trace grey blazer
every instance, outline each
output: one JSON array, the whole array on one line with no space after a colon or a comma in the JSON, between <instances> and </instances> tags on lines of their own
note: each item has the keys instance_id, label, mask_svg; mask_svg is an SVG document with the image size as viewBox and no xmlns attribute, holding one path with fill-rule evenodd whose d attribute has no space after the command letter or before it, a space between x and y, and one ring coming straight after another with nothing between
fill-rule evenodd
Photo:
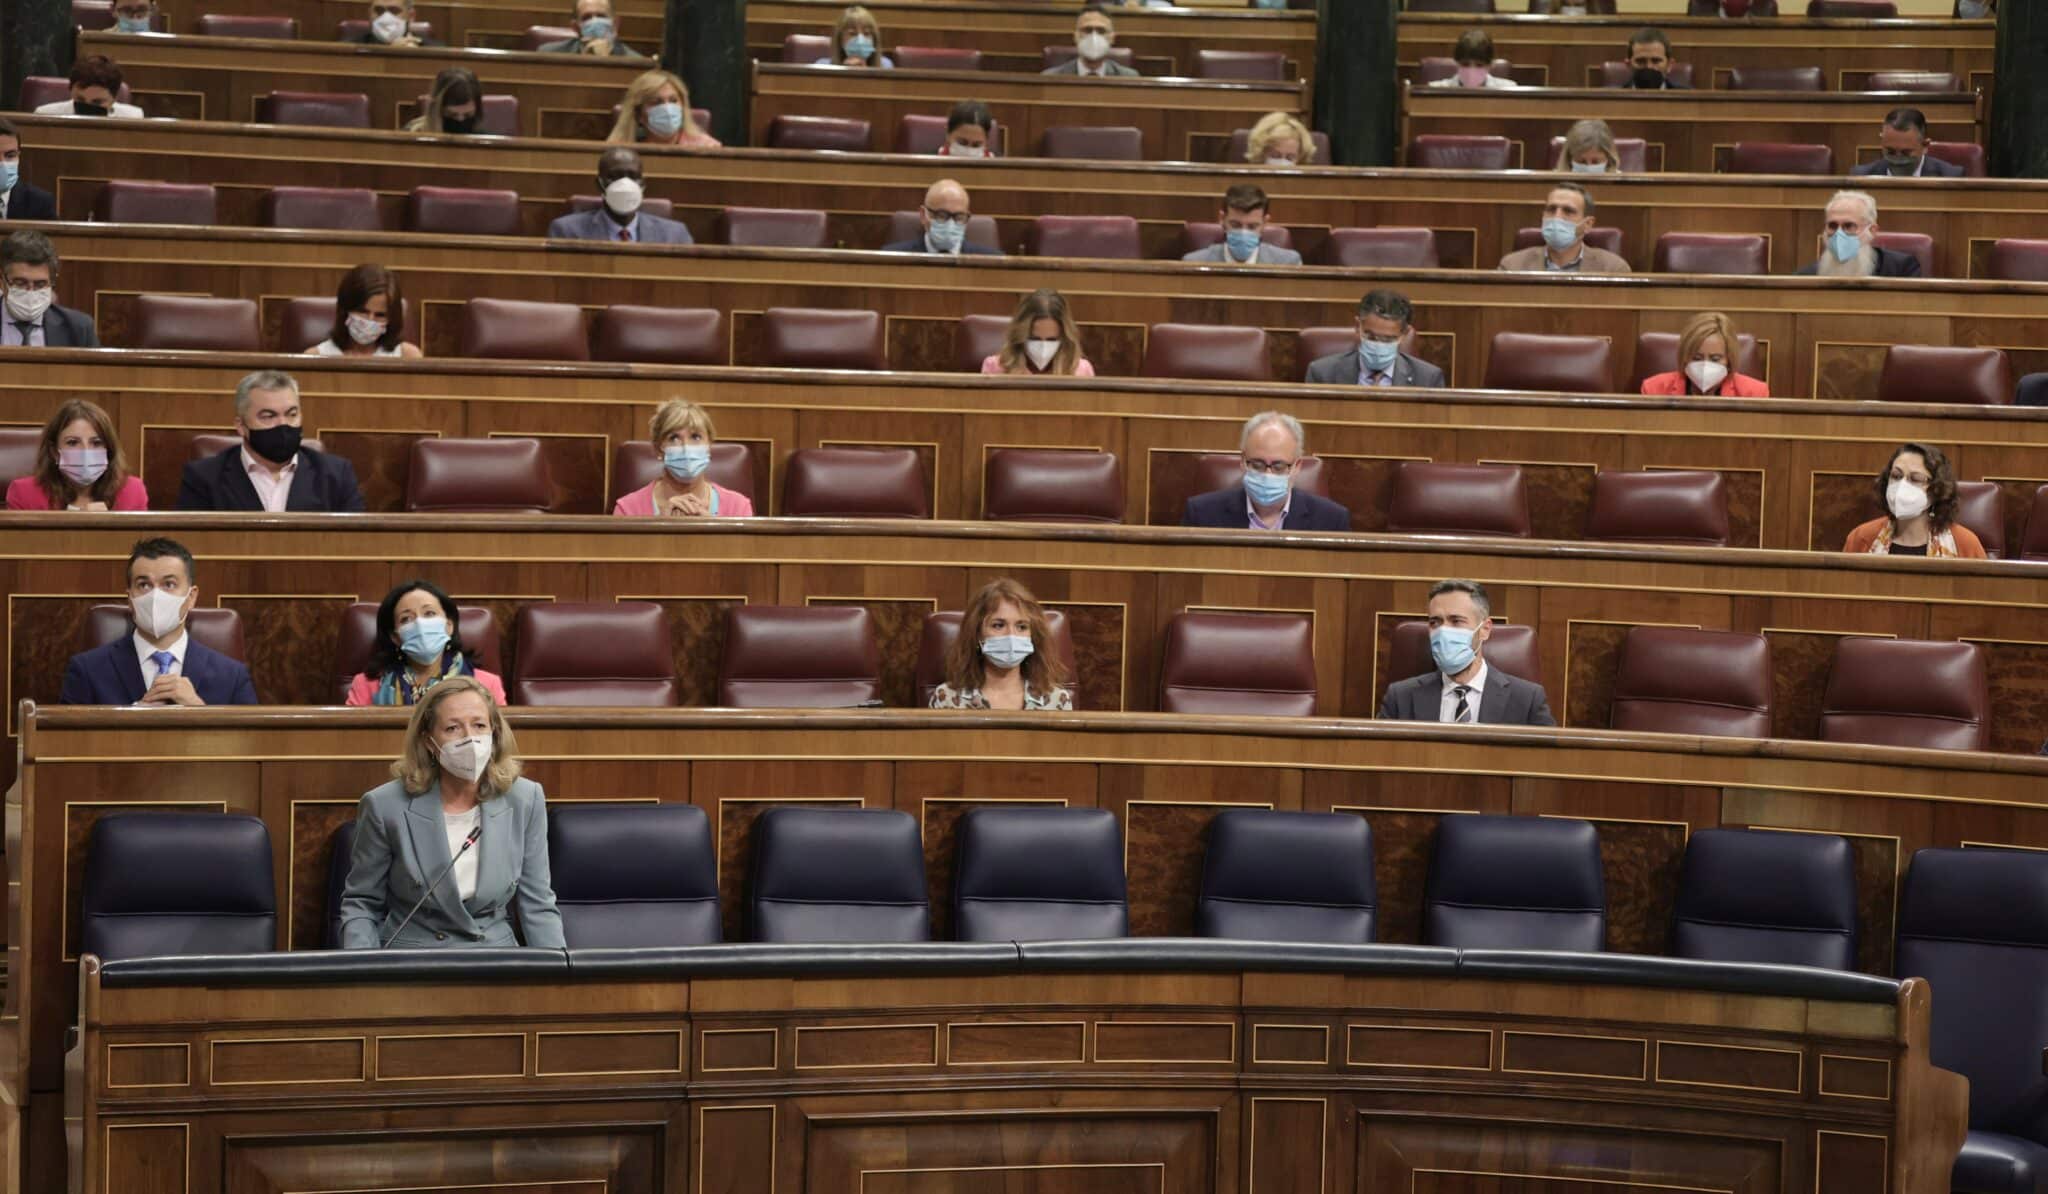
<instances>
[{"instance_id":1,"label":"grey blazer","mask_svg":"<svg viewBox=\"0 0 2048 1194\"><path fill-rule=\"evenodd\" d=\"M603 241L615 241L618 227L601 208L559 216L551 222L547 235L549 239ZM695 242L687 227L681 222L641 212L637 229L638 243L687 245Z\"/></svg>"},{"instance_id":2,"label":"grey blazer","mask_svg":"<svg viewBox=\"0 0 2048 1194\"><path fill-rule=\"evenodd\" d=\"M1487 683L1483 692L1477 720L1479 724L1508 724L1552 726L1556 723L1548 707L1545 691L1540 685L1511 675L1489 665ZM1378 716L1390 720L1437 721L1441 718L1442 674L1436 670L1389 685Z\"/></svg>"},{"instance_id":3,"label":"grey blazer","mask_svg":"<svg viewBox=\"0 0 2048 1194\"><path fill-rule=\"evenodd\" d=\"M1070 75L1077 76L1081 73L1078 57L1041 71L1042 75ZM1139 77L1139 71L1110 59L1105 64L1104 74L1111 77Z\"/></svg>"},{"instance_id":4,"label":"grey blazer","mask_svg":"<svg viewBox=\"0 0 2048 1194\"><path fill-rule=\"evenodd\" d=\"M1355 385L1359 383L1360 369L1360 352L1355 348L1349 351L1316 359L1309 365L1306 379L1308 383ZM1441 389L1446 383L1441 368L1405 353L1399 353L1392 372L1392 385Z\"/></svg>"},{"instance_id":5,"label":"grey blazer","mask_svg":"<svg viewBox=\"0 0 2048 1194\"><path fill-rule=\"evenodd\" d=\"M458 897L453 875L443 878L402 933L385 948L517 947L510 917L515 904L528 947L567 948L552 889L547 848L547 818L543 788L523 777L502 795L482 803L477 894L465 902ZM361 798L348 877L341 905L343 949L376 949L394 932L431 881L449 865L450 853L437 785L419 796L408 796L397 779L373 789Z\"/></svg>"},{"instance_id":6,"label":"grey blazer","mask_svg":"<svg viewBox=\"0 0 2048 1194\"><path fill-rule=\"evenodd\" d=\"M1298 251L1269 244L1262 244L1258 253L1256 265L1302 265L1302 259ZM1222 241L1183 255L1182 261L1199 262L1225 263L1227 259L1227 247Z\"/></svg>"}]
</instances>

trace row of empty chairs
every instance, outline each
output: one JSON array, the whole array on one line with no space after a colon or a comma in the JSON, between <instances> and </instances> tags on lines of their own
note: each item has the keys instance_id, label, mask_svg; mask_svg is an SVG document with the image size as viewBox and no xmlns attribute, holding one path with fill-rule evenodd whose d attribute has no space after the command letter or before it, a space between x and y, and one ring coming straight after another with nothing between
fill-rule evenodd
<instances>
[{"instance_id":1,"label":"row of empty chairs","mask_svg":"<svg viewBox=\"0 0 2048 1194\"><path fill-rule=\"evenodd\" d=\"M1195 78L1264 81L1284 81L1293 78L1287 54L1281 51L1256 51L1221 49L1198 49L1190 76ZM985 53L975 48L899 45L887 51L897 69L950 70L983 70ZM808 65L833 56L833 44L830 36L810 34L786 34L781 59L786 64ZM1048 69L1069 62L1079 55L1076 45L1069 43L1043 46L1039 69ZM1137 60L1132 47L1112 46L1109 57L1123 66L1133 66Z\"/></svg>"},{"instance_id":2,"label":"row of empty chairs","mask_svg":"<svg viewBox=\"0 0 2048 1194\"><path fill-rule=\"evenodd\" d=\"M250 116L254 123L356 129L377 128L370 98L365 93L279 90L255 98ZM517 96L509 94L493 94L482 97L477 133L510 137L520 134L520 106ZM69 79L55 76L29 76L22 85L20 110L33 112L41 104L70 99ZM393 128L427 106L429 96L420 94L411 112L395 110L387 115L386 123ZM117 99L130 103L129 90L125 82ZM709 114L694 109L701 117Z\"/></svg>"},{"instance_id":3,"label":"row of empty chairs","mask_svg":"<svg viewBox=\"0 0 2048 1194\"><path fill-rule=\"evenodd\" d=\"M1426 134L1415 137L1407 144L1404 165L1414 168L1503 171L1523 168L1520 143L1505 136L1477 134ZM1717 157L1717 169L1724 173L1826 176L1847 173L1847 164L1837 164L1832 147L1826 144L1764 141L1739 141L1727 147L1726 157ZM1987 175L1987 155L1982 145L1960 142L1930 142L1927 153L1962 168L1966 177L1981 178ZM1645 151L1617 143L1617 151L1623 153L1624 168L1638 172L1648 169L1646 155L1632 158L1643 165L1631 165L1631 148L1638 155Z\"/></svg>"}]
</instances>

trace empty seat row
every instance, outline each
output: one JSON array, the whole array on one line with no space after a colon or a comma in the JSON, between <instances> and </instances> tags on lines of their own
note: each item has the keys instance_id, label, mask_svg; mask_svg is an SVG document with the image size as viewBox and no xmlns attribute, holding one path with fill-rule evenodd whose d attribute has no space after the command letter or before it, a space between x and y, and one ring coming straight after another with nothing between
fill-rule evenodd
<instances>
[{"instance_id":1,"label":"empty seat row","mask_svg":"<svg viewBox=\"0 0 2048 1194\"><path fill-rule=\"evenodd\" d=\"M1404 164L1413 168L1502 171L1523 168L1519 143L1505 136L1476 134L1422 134L1409 141ZM1734 143L1716 164L1720 172L1740 174L1781 174L1823 176L1846 173L1846 167L1839 170L1831 146L1818 143L1745 141ZM1987 157L1983 146L1974 143L1930 142L1927 153L1961 168L1967 178L1987 176Z\"/></svg>"},{"instance_id":2,"label":"empty seat row","mask_svg":"<svg viewBox=\"0 0 2048 1194\"><path fill-rule=\"evenodd\" d=\"M1289 78L1287 55L1281 51L1198 50L1191 78L1283 81ZM956 70L982 70L985 57L981 49L902 45L889 51L897 69ZM784 39L782 62L807 65L833 57L832 39L827 35L789 34ZM1041 68L1057 67L1077 57L1077 47L1070 42L1042 47ZM1110 59L1128 67L1136 59L1130 46L1111 47Z\"/></svg>"}]
</instances>

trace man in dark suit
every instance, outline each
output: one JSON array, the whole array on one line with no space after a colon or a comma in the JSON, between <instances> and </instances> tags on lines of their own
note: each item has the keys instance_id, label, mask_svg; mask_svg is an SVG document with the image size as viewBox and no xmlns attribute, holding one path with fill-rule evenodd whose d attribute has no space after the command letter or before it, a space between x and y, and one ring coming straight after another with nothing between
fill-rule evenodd
<instances>
[{"instance_id":1,"label":"man in dark suit","mask_svg":"<svg viewBox=\"0 0 2048 1194\"><path fill-rule=\"evenodd\" d=\"M20 174L22 157L18 130L9 120L0 115L0 219L24 220L55 220L57 216L53 195L22 180Z\"/></svg>"},{"instance_id":2,"label":"man in dark suit","mask_svg":"<svg viewBox=\"0 0 2048 1194\"><path fill-rule=\"evenodd\" d=\"M602 56L643 56L617 39L615 21L610 0L576 0L573 15L577 36L540 45L539 52L578 54Z\"/></svg>"},{"instance_id":3,"label":"man in dark suit","mask_svg":"<svg viewBox=\"0 0 2048 1194\"><path fill-rule=\"evenodd\" d=\"M557 239L688 245L694 243L688 228L682 222L642 212L644 172L638 152L623 146L613 146L601 153L597 177L602 203L597 209L560 216L551 222L547 236Z\"/></svg>"},{"instance_id":4,"label":"man in dark suit","mask_svg":"<svg viewBox=\"0 0 2048 1194\"><path fill-rule=\"evenodd\" d=\"M175 508L189 511L362 512L365 506L353 469L346 459L302 446L302 417L297 382L287 373L261 369L244 377L237 388L235 427L242 440L241 445L185 465Z\"/></svg>"},{"instance_id":5,"label":"man in dark suit","mask_svg":"<svg viewBox=\"0 0 2048 1194\"><path fill-rule=\"evenodd\" d=\"M0 278L5 278L5 298L0 310L0 347L99 347L93 320L82 312L56 305L55 300L60 261L54 244L41 232L20 229L0 241Z\"/></svg>"},{"instance_id":6,"label":"man in dark suit","mask_svg":"<svg viewBox=\"0 0 2048 1194\"><path fill-rule=\"evenodd\" d=\"M1242 483L1191 498L1184 508L1182 526L1268 530L1302 530L1349 531L1350 511L1339 504L1300 490L1292 483L1306 452L1305 432L1296 418L1274 410L1255 415L1245 423L1240 440L1243 474Z\"/></svg>"},{"instance_id":7,"label":"man in dark suit","mask_svg":"<svg viewBox=\"0 0 2048 1194\"><path fill-rule=\"evenodd\" d=\"M1630 37L1628 65L1631 69L1631 77L1623 86L1632 89L1657 89L1666 90L1689 89L1687 85L1673 81L1669 76L1673 64L1668 36L1662 30L1652 27L1644 27Z\"/></svg>"},{"instance_id":8,"label":"man in dark suit","mask_svg":"<svg viewBox=\"0 0 2048 1194\"><path fill-rule=\"evenodd\" d=\"M1921 261L1912 254L1884 249L1873 244L1878 229L1876 200L1866 192L1838 191L1830 200L1825 209L1823 229L1817 239L1817 259L1796 272L1800 275L1827 277L1922 277Z\"/></svg>"},{"instance_id":9,"label":"man in dark suit","mask_svg":"<svg viewBox=\"0 0 2048 1194\"><path fill-rule=\"evenodd\" d=\"M1388 288L1368 292L1361 301L1357 314L1358 345L1347 351L1316 359L1308 368L1306 380L1310 383L1373 386L1444 387L1445 379L1441 369L1400 350L1399 345L1412 328L1412 303L1401 294Z\"/></svg>"},{"instance_id":10,"label":"man in dark suit","mask_svg":"<svg viewBox=\"0 0 2048 1194\"><path fill-rule=\"evenodd\" d=\"M1449 579L1438 582L1430 591L1428 605L1432 655L1436 670L1393 683L1387 689L1378 717L1386 719L1472 724L1556 725L1541 685L1491 668L1483 657L1483 645L1490 634L1490 602L1483 586L1473 581Z\"/></svg>"},{"instance_id":11,"label":"man in dark suit","mask_svg":"<svg viewBox=\"0 0 2048 1194\"><path fill-rule=\"evenodd\" d=\"M341 39L348 44L389 47L393 48L442 47L445 43L414 31L415 14L413 0L371 0L369 7L369 28Z\"/></svg>"},{"instance_id":12,"label":"man in dark suit","mask_svg":"<svg viewBox=\"0 0 2048 1194\"><path fill-rule=\"evenodd\" d=\"M246 665L193 641L185 625L196 604L195 567L188 549L168 538L140 540L132 549L127 568L127 585L133 621L131 633L73 657L67 664L60 695L62 704L223 705L254 705L260 703Z\"/></svg>"},{"instance_id":13,"label":"man in dark suit","mask_svg":"<svg viewBox=\"0 0 2048 1194\"><path fill-rule=\"evenodd\" d=\"M1069 75L1087 77L1138 77L1139 71L1110 59L1116 35L1113 23L1099 4L1087 4L1079 11L1074 36L1078 56L1041 71L1046 75Z\"/></svg>"},{"instance_id":14,"label":"man in dark suit","mask_svg":"<svg viewBox=\"0 0 2048 1194\"><path fill-rule=\"evenodd\" d=\"M1924 114L1916 108L1902 107L1894 109L1887 114L1880 131L1881 157L1852 169L1852 176L1932 177L1950 178L1963 176L1963 167L1932 156L1927 152L1930 141Z\"/></svg>"},{"instance_id":15,"label":"man in dark suit","mask_svg":"<svg viewBox=\"0 0 2048 1194\"><path fill-rule=\"evenodd\" d=\"M922 234L918 237L885 245L882 251L950 255L983 255L1004 256L999 249L966 240L971 216L969 194L957 180L943 179L931 185L925 195L920 213Z\"/></svg>"}]
</instances>

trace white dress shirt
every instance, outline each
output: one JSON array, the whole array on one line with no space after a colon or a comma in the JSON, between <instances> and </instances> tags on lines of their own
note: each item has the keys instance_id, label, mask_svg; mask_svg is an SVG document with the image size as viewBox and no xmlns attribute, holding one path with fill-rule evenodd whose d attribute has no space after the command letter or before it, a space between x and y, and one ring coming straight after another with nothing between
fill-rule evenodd
<instances>
[{"instance_id":1,"label":"white dress shirt","mask_svg":"<svg viewBox=\"0 0 2048 1194\"><path fill-rule=\"evenodd\" d=\"M182 629L175 641L161 648L152 646L139 631L130 636L137 654L146 691L161 674L181 675L189 641L189 633ZM169 669L160 671L156 662L152 657L160 651L170 652L174 659Z\"/></svg>"},{"instance_id":2,"label":"white dress shirt","mask_svg":"<svg viewBox=\"0 0 2048 1194\"><path fill-rule=\"evenodd\" d=\"M69 98L42 104L34 110L34 115L75 115L74 101ZM110 113L111 118L140 119L144 118L144 111L137 105L116 101Z\"/></svg>"},{"instance_id":3,"label":"white dress shirt","mask_svg":"<svg viewBox=\"0 0 2048 1194\"><path fill-rule=\"evenodd\" d=\"M266 512L285 512L298 461L296 453L291 461L273 473L267 461L260 461L244 446L241 452L242 462L253 486Z\"/></svg>"},{"instance_id":4,"label":"white dress shirt","mask_svg":"<svg viewBox=\"0 0 2048 1194\"><path fill-rule=\"evenodd\" d=\"M1488 677L1488 668L1482 659L1477 673L1462 686L1469 690L1466 694L1469 720L1467 724L1477 723L1484 687ZM1442 676L1443 687L1439 721L1443 723L1456 722L1457 696L1456 690L1459 686L1447 674Z\"/></svg>"},{"instance_id":5,"label":"white dress shirt","mask_svg":"<svg viewBox=\"0 0 2048 1194\"><path fill-rule=\"evenodd\" d=\"M10 313L0 310L0 346L19 346L42 347L47 346L45 327L47 311L44 316L28 326L25 337L23 329Z\"/></svg>"},{"instance_id":6,"label":"white dress shirt","mask_svg":"<svg viewBox=\"0 0 2048 1194\"><path fill-rule=\"evenodd\" d=\"M477 890L480 843L457 856L463 841L478 825L482 810L480 804L461 814L444 813L449 853L454 860L452 876L459 897L465 901L475 896Z\"/></svg>"}]
</instances>

